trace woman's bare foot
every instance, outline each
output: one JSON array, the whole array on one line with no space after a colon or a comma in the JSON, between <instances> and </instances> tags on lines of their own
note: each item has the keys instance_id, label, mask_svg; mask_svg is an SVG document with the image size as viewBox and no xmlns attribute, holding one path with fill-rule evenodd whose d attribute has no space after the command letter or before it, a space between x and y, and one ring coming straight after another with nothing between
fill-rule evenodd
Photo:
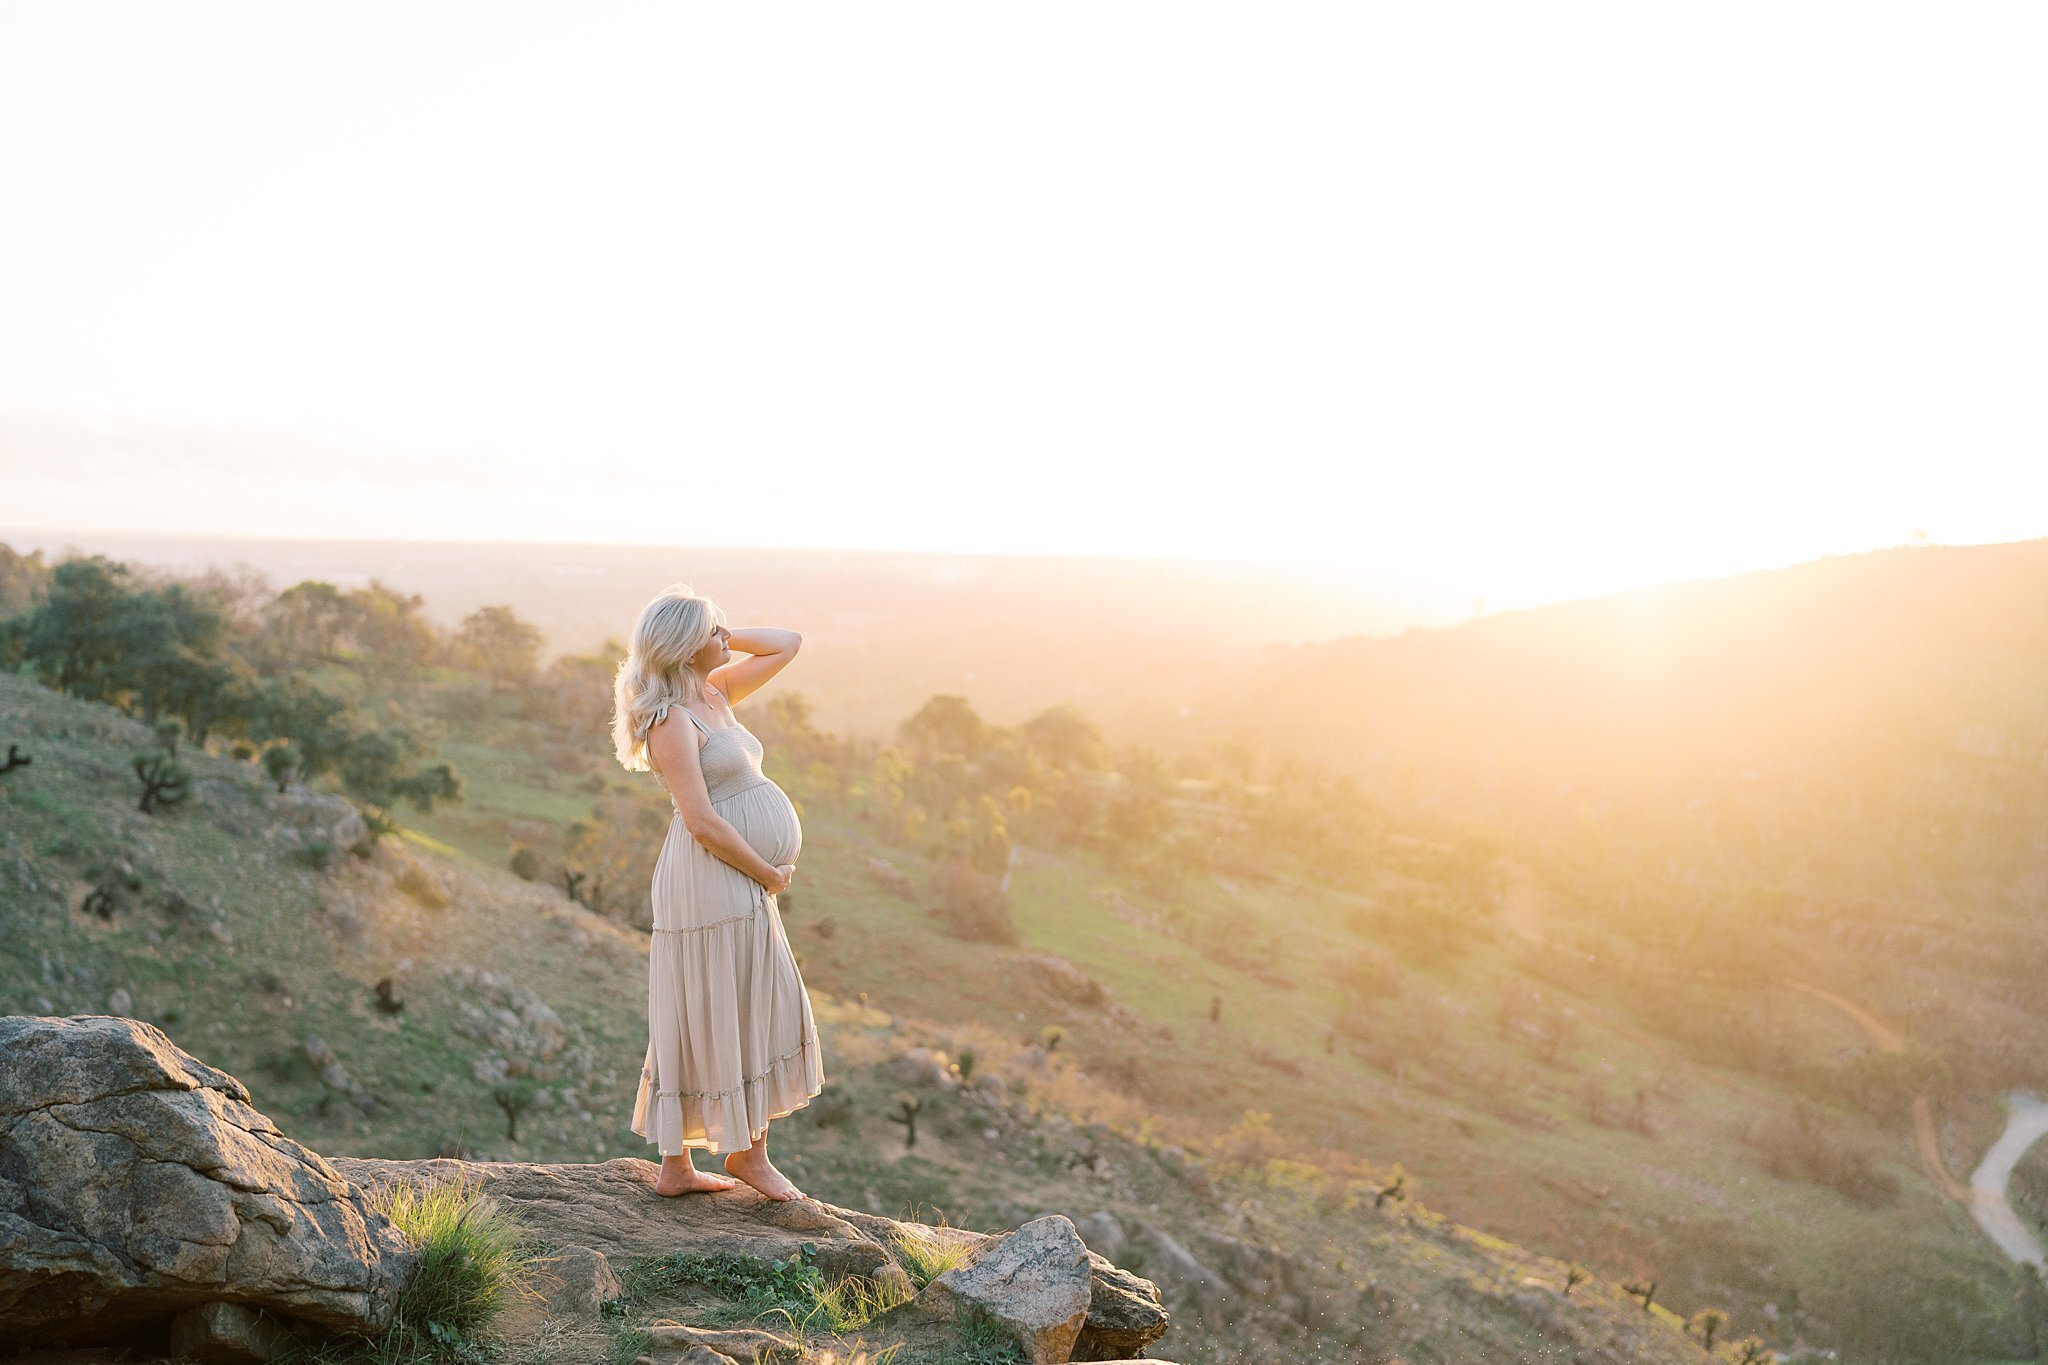
<instances>
[{"instance_id":1,"label":"woman's bare foot","mask_svg":"<svg viewBox=\"0 0 2048 1365\"><path fill-rule=\"evenodd\" d=\"M671 1196L692 1192L710 1192L731 1189L739 1182L730 1178L697 1170L689 1156L664 1158L654 1188L657 1194Z\"/></svg>"},{"instance_id":2,"label":"woman's bare foot","mask_svg":"<svg viewBox=\"0 0 2048 1365\"><path fill-rule=\"evenodd\" d=\"M724 1163L726 1171L755 1188L769 1198L780 1201L808 1198L803 1192L797 1189L769 1160L764 1152L757 1154L754 1149L727 1154Z\"/></svg>"}]
</instances>

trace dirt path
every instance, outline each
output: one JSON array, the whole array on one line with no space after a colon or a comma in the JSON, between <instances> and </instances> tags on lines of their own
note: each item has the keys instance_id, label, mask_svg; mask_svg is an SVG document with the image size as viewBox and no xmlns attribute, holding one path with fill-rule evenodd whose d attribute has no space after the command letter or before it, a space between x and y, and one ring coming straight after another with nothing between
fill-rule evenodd
<instances>
[{"instance_id":1,"label":"dirt path","mask_svg":"<svg viewBox=\"0 0 2048 1365\"><path fill-rule=\"evenodd\" d=\"M1944 1193L1976 1211L1978 1196L1953 1178L1941 1153L1931 1098L1923 1092L1913 1099L1911 1106L1916 1149L1927 1172ZM1785 984L1823 1000L1846 1014L1863 1028L1875 1046L1882 1052L1898 1053L1903 1050L1904 1038L1875 1014L1853 1001L1812 983L1786 978ZM2004 1198L2002 1187L1997 1197L2002 1202Z\"/></svg>"}]
</instances>

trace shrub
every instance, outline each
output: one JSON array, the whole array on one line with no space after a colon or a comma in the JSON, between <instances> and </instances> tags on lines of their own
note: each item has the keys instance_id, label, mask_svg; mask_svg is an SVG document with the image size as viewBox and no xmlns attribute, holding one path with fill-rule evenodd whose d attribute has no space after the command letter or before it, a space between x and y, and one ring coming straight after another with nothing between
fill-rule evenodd
<instances>
[{"instance_id":1,"label":"shrub","mask_svg":"<svg viewBox=\"0 0 2048 1365\"><path fill-rule=\"evenodd\" d=\"M1493 928L1480 911L1447 895L1426 893L1350 914L1349 923L1354 932L1386 941L1411 962L1428 969L1441 966L1469 951L1477 941L1493 935Z\"/></svg>"},{"instance_id":2,"label":"shrub","mask_svg":"<svg viewBox=\"0 0 2048 1365\"><path fill-rule=\"evenodd\" d=\"M138 808L145 813L178 805L189 796L190 775L169 756L162 754L137 754L133 761L134 771L144 787Z\"/></svg>"},{"instance_id":3,"label":"shrub","mask_svg":"<svg viewBox=\"0 0 2048 1365\"><path fill-rule=\"evenodd\" d=\"M1339 980L1347 998L1354 1003L1364 1005L1380 1000L1399 998L1403 990L1399 966L1382 952L1368 949L1339 968Z\"/></svg>"},{"instance_id":4,"label":"shrub","mask_svg":"<svg viewBox=\"0 0 2048 1365\"><path fill-rule=\"evenodd\" d=\"M1878 1166L1871 1152L1825 1125L1822 1116L1806 1103L1798 1103L1790 1115L1781 1113L1748 1126L1742 1137L1760 1153L1766 1171L1781 1178L1802 1179L1828 1186L1861 1205L1876 1207L1895 1201L1901 1188L1897 1175Z\"/></svg>"},{"instance_id":5,"label":"shrub","mask_svg":"<svg viewBox=\"0 0 2048 1365\"><path fill-rule=\"evenodd\" d=\"M1019 942L1012 916L1009 895L998 882L979 871L964 857L957 857L942 865L938 879L939 904L931 911L956 937L971 941L1014 945Z\"/></svg>"},{"instance_id":6,"label":"shrub","mask_svg":"<svg viewBox=\"0 0 2048 1365\"><path fill-rule=\"evenodd\" d=\"M370 1189L370 1201L421 1253L415 1271L399 1297L391 1325L375 1339L340 1337L296 1348L276 1359L282 1362L374 1361L378 1362L479 1361L489 1358L474 1337L500 1315L515 1296L532 1294L526 1283L542 1257L529 1230L481 1192L481 1183L464 1180L435 1182L421 1189L400 1181Z\"/></svg>"},{"instance_id":7,"label":"shrub","mask_svg":"<svg viewBox=\"0 0 2048 1365\"><path fill-rule=\"evenodd\" d=\"M277 789L281 794L286 789L300 767L300 758L297 750L288 743L280 743L263 750L262 765L268 777L276 784Z\"/></svg>"},{"instance_id":8,"label":"shrub","mask_svg":"<svg viewBox=\"0 0 2048 1365\"><path fill-rule=\"evenodd\" d=\"M448 899L439 882L417 864L409 862L397 877L397 886L421 905L437 909L444 908L449 904Z\"/></svg>"}]
</instances>

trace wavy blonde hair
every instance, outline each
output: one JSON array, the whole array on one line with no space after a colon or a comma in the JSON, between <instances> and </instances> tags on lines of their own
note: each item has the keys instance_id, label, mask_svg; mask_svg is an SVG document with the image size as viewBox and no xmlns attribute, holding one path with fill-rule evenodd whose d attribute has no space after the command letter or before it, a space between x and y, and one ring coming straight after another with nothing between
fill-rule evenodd
<instances>
[{"instance_id":1,"label":"wavy blonde hair","mask_svg":"<svg viewBox=\"0 0 2048 1365\"><path fill-rule=\"evenodd\" d=\"M677 583L665 588L644 606L636 622L626 658L620 662L615 675L612 735L617 759L627 771L649 771L646 738L654 717L661 707L701 697L706 680L688 662L712 639L717 628L728 625L724 612L709 599L696 595L689 584Z\"/></svg>"}]
</instances>

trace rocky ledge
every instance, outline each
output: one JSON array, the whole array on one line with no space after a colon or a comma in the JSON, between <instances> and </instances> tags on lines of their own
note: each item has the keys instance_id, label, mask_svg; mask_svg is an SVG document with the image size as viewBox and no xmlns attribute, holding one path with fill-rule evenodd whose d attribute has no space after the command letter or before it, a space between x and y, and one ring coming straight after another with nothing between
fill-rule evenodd
<instances>
[{"instance_id":1,"label":"rocky ledge","mask_svg":"<svg viewBox=\"0 0 2048 1365\"><path fill-rule=\"evenodd\" d=\"M419 1256L369 1198L380 1186L466 1179L529 1227L549 1247L542 1277L501 1328L506 1335L600 1329L601 1306L619 1292L618 1268L634 1258L684 1253L784 1260L801 1249L828 1280L853 1274L911 1291L910 1272L897 1257L906 1238L962 1248L964 1263L928 1283L890 1317L939 1329L970 1304L1004 1327L1033 1363L1137 1359L1169 1326L1156 1286L1087 1249L1070 1220L1054 1213L999 1234L912 1224L812 1200L776 1202L747 1187L663 1199L651 1190L655 1164L631 1158L581 1165L325 1158L285 1137L256 1109L242 1083L185 1053L152 1024L116 1016L0 1017L0 1341L24 1345L115 1345L212 1360L264 1360L321 1333L374 1334L387 1326ZM763 1330L709 1331L674 1319L655 1326L649 1352L655 1360L803 1359L802 1344Z\"/></svg>"}]
</instances>

